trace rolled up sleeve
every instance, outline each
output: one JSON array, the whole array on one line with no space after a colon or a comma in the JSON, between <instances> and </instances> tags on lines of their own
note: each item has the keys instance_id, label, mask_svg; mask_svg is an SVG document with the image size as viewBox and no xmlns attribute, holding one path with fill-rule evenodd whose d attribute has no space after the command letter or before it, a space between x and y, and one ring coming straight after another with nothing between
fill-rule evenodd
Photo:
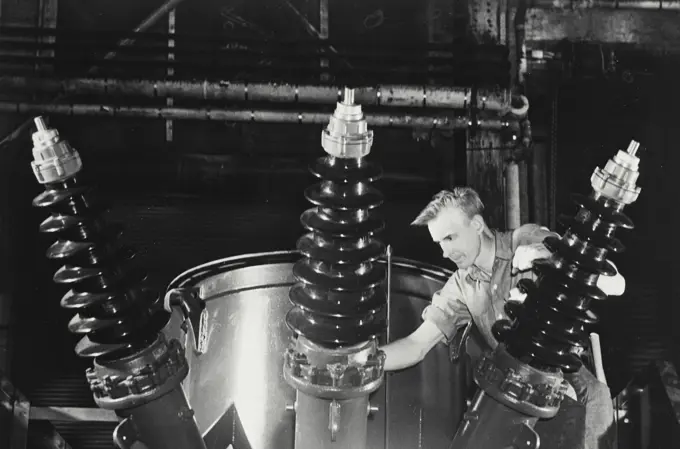
<instances>
[{"instance_id":1,"label":"rolled up sleeve","mask_svg":"<svg viewBox=\"0 0 680 449\"><path fill-rule=\"evenodd\" d=\"M462 291L458 272L456 272L447 282L443 288L434 294L430 305L425 308L422 314L423 320L431 322L443 333L446 339L447 343L451 341L459 328L471 321L471 316L467 307L462 300Z\"/></svg>"},{"instance_id":2,"label":"rolled up sleeve","mask_svg":"<svg viewBox=\"0 0 680 449\"><path fill-rule=\"evenodd\" d=\"M526 224L521 226L513 231L513 245L515 249L520 246L541 243L548 237L552 236L560 238L560 235L551 231L546 227L535 224Z\"/></svg>"}]
</instances>

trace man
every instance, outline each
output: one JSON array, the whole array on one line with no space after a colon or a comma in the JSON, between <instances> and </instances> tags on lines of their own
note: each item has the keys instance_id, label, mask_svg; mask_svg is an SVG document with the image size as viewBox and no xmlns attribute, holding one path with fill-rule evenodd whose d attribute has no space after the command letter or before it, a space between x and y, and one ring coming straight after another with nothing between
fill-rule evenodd
<instances>
[{"instance_id":1,"label":"man","mask_svg":"<svg viewBox=\"0 0 680 449\"><path fill-rule=\"evenodd\" d=\"M534 224L524 225L514 231L500 232L489 228L481 216L484 207L477 193L472 188L458 187L451 191L440 191L411 224L417 226L427 226L433 241L441 246L444 257L453 261L459 267L442 289L434 294L432 301L422 314L423 324L407 337L386 345L381 349L386 353L385 367L387 371L406 368L419 363L434 346L443 340L449 343L459 328L473 321L489 348L494 349L498 344L492 333L492 326L497 320L508 318L503 308L519 279L535 276L530 270L534 260L549 257L550 253L542 243L547 236L556 235L547 229ZM578 400L586 406L586 449L597 449L601 440L613 422L613 408L609 389L584 367L579 372L565 376ZM600 276L598 286L609 295L621 295L625 288L625 281L619 273L613 277ZM474 361L481 353L470 355Z\"/></svg>"}]
</instances>

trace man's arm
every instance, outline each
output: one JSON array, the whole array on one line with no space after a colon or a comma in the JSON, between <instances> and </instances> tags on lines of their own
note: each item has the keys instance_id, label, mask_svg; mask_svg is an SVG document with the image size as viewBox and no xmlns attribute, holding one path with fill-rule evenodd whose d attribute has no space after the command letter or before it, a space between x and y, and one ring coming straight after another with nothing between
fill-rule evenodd
<instances>
[{"instance_id":1,"label":"man's arm","mask_svg":"<svg viewBox=\"0 0 680 449\"><path fill-rule=\"evenodd\" d=\"M461 301L462 293L460 286L460 275L457 271L449 280L442 289L433 295L432 303L424 310L422 316L424 321L415 331L405 338L389 343L380 349L386 353L385 370L389 371L407 368L421 362L430 350L438 343L444 339L450 341L460 327L470 321L470 315L465 304Z\"/></svg>"},{"instance_id":2,"label":"man's arm","mask_svg":"<svg viewBox=\"0 0 680 449\"><path fill-rule=\"evenodd\" d=\"M390 343L381 348L384 352L386 356L384 370L389 371L398 370L410 367L422 361L427 353L438 343L444 338L444 334L440 330L433 322L426 320L412 333L408 336Z\"/></svg>"}]
</instances>

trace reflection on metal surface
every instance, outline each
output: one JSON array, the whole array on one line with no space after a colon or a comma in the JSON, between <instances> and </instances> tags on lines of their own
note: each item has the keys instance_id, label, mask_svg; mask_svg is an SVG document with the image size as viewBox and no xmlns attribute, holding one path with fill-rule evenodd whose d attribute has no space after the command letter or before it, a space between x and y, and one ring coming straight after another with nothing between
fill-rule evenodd
<instances>
[{"instance_id":1,"label":"reflection on metal surface","mask_svg":"<svg viewBox=\"0 0 680 449\"><path fill-rule=\"evenodd\" d=\"M187 337L181 327L183 317L176 311L165 332L187 343L190 373L183 384L208 449L222 449L230 443L237 449L294 449L294 413L290 410L296 399L294 390L284 380L282 375L283 355L292 336L283 319L291 306L288 299L288 291L293 284L292 267L299 256L295 251L242 256L213 262L193 269L173 281L169 288L197 286L205 300L209 318L206 352L199 355L193 349L193 337ZM454 433L454 417L464 400L453 395L457 375L456 366L449 361L447 347L439 344L421 364L409 369L390 374L389 411L385 407L386 398L384 386L370 397L372 408L368 421L368 448L396 447L447 449ZM451 273L440 268L396 258L392 258L391 340L406 336L420 324L420 314L435 291L441 288ZM390 425L390 446L386 446L385 435L386 414Z\"/></svg>"}]
</instances>

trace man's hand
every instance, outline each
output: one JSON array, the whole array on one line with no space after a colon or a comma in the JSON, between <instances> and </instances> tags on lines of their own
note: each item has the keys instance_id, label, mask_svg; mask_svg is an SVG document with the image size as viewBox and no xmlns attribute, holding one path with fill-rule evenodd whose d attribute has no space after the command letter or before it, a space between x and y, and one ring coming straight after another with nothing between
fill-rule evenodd
<instances>
[{"instance_id":1,"label":"man's hand","mask_svg":"<svg viewBox=\"0 0 680 449\"><path fill-rule=\"evenodd\" d=\"M551 252L541 243L519 246L515 252L512 262L512 274L528 270L532 267L532 263L536 260L551 257ZM626 286L626 280L618 271L615 265L613 266L617 271L614 276L608 276L602 275L598 277L597 283L597 287L601 289L607 296L620 296L625 292ZM519 296L519 292L515 296Z\"/></svg>"},{"instance_id":2,"label":"man's hand","mask_svg":"<svg viewBox=\"0 0 680 449\"><path fill-rule=\"evenodd\" d=\"M534 260L546 258L550 257L551 253L542 243L536 243L532 244L519 246L516 250L512 262L512 274L529 270L532 266Z\"/></svg>"},{"instance_id":3,"label":"man's hand","mask_svg":"<svg viewBox=\"0 0 680 449\"><path fill-rule=\"evenodd\" d=\"M614 276L610 276L600 275L597 281L597 287L601 289L606 295L611 296L621 296L625 292L626 286L626 281L624 277L619 273L615 265L612 263L617 272Z\"/></svg>"}]
</instances>

